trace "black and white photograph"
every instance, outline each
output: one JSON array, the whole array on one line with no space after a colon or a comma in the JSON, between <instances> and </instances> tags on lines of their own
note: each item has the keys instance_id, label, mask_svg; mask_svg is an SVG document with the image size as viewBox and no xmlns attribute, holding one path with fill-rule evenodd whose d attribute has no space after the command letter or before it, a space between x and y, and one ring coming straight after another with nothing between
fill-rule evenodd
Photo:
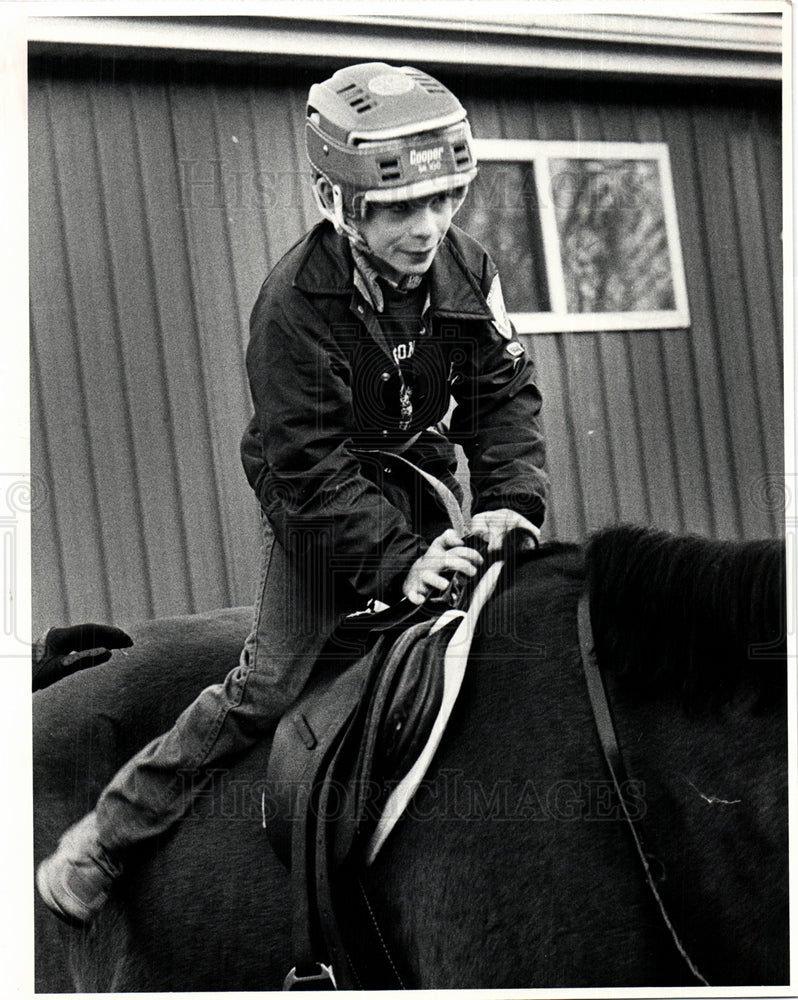
<instances>
[{"instance_id":1,"label":"black and white photograph","mask_svg":"<svg viewBox=\"0 0 798 1000\"><path fill-rule=\"evenodd\" d=\"M11 980L23 994L473 991L484 997L793 996L789 833L796 800L795 576L798 505L795 451L792 181L792 5L787 2L265 2L6 4L3 83L7 230L8 347L2 485L4 662L11 680L6 757L20 791L5 853Z\"/></svg>"}]
</instances>

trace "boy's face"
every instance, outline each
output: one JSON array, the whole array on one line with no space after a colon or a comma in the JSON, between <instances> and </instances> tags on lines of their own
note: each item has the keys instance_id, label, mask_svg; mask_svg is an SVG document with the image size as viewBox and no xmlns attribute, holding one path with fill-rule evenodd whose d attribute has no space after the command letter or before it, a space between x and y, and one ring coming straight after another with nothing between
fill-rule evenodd
<instances>
[{"instance_id":1,"label":"boy's face","mask_svg":"<svg viewBox=\"0 0 798 1000\"><path fill-rule=\"evenodd\" d=\"M423 198L383 205L374 203L368 206L365 217L356 223L358 229L367 242L371 252L387 275L395 280L407 275L422 275L428 270L449 227L453 216L462 201L465 191L460 190L440 193Z\"/></svg>"}]
</instances>

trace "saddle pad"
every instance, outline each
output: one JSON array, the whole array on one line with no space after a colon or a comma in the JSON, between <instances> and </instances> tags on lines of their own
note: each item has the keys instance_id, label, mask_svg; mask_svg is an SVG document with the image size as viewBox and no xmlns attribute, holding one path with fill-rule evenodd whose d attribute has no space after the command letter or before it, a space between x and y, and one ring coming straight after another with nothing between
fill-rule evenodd
<instances>
[{"instance_id":1,"label":"saddle pad","mask_svg":"<svg viewBox=\"0 0 798 1000\"><path fill-rule=\"evenodd\" d=\"M366 865L373 862L422 781L439 745L461 687L477 621L482 609L494 590L504 565L503 560L496 560L488 568L475 588L467 612L453 609L443 613L430 630L431 635L458 617L461 621L446 648L443 665L444 685L442 701L426 745L411 768L388 797L365 853Z\"/></svg>"}]
</instances>

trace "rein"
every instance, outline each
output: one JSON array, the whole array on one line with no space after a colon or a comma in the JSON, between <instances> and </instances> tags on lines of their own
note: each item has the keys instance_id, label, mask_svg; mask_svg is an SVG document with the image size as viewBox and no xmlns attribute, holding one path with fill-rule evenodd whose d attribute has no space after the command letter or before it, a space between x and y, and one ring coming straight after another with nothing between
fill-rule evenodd
<instances>
[{"instance_id":1,"label":"rein","mask_svg":"<svg viewBox=\"0 0 798 1000\"><path fill-rule=\"evenodd\" d=\"M595 652L595 645L591 623L588 593L583 593L579 599L577 617L580 650L590 702L604 757L645 875L645 879L675 945L696 980L706 987L710 985L689 957L670 919L653 877L640 833L635 826L621 787L629 780L616 735L605 687Z\"/></svg>"},{"instance_id":2,"label":"rein","mask_svg":"<svg viewBox=\"0 0 798 1000\"><path fill-rule=\"evenodd\" d=\"M437 477L429 473L405 457L401 453L409 448L420 436L419 432L405 442L398 451L363 448L355 449L356 454L376 455L388 460L401 462L405 466L409 468L429 486L437 496L445 509L451 525L462 538L467 534L467 525L460 504L452 490Z\"/></svg>"}]
</instances>

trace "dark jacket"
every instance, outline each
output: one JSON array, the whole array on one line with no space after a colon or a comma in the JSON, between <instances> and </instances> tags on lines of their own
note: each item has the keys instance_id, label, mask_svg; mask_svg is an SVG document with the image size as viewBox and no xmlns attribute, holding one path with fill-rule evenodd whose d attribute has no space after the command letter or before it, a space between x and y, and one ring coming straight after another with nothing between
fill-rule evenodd
<instances>
[{"instance_id":1,"label":"dark jacket","mask_svg":"<svg viewBox=\"0 0 798 1000\"><path fill-rule=\"evenodd\" d=\"M430 305L414 356L415 379L413 421L409 429L399 431L398 377L371 307L353 284L353 264L348 241L323 221L290 249L265 280L251 316L247 365L255 412L241 443L245 471L280 542L288 549L322 529L340 571L360 596L396 599L408 568L442 527L419 515L424 506L415 478L408 478L404 465L373 451L398 452L456 489L454 443L461 443L469 462L472 513L508 507L541 525L545 507L544 445L538 423L541 398L533 380L533 366L503 317L496 322L486 301L497 271L483 247L455 227L451 227L428 273ZM449 431L441 424L453 397L456 402Z\"/></svg>"}]
</instances>

